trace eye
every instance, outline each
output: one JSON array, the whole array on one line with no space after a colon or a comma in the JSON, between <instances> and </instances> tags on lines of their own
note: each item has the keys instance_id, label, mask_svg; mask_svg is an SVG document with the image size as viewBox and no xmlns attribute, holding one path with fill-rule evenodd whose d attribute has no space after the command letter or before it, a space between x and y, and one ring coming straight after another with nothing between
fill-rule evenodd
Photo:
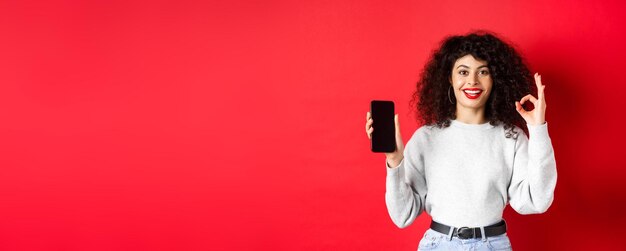
<instances>
[{"instance_id":1,"label":"eye","mask_svg":"<svg viewBox=\"0 0 626 251\"><path fill-rule=\"evenodd\" d=\"M489 75L489 71L487 70L481 70L480 73L482 75Z\"/></svg>"},{"instance_id":2,"label":"eye","mask_svg":"<svg viewBox=\"0 0 626 251\"><path fill-rule=\"evenodd\" d=\"M463 70L459 71L459 74L462 75L468 75L469 73L469 72L465 70Z\"/></svg>"}]
</instances>

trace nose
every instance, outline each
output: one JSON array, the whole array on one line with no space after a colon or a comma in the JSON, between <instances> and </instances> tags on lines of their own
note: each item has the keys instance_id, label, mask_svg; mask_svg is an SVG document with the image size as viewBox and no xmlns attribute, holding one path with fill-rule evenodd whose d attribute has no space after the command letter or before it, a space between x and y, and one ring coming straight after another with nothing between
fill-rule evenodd
<instances>
[{"instance_id":1,"label":"nose","mask_svg":"<svg viewBox=\"0 0 626 251\"><path fill-rule=\"evenodd\" d=\"M474 86L472 85L477 85L478 83L478 76L477 76L473 74L467 79L467 85Z\"/></svg>"}]
</instances>

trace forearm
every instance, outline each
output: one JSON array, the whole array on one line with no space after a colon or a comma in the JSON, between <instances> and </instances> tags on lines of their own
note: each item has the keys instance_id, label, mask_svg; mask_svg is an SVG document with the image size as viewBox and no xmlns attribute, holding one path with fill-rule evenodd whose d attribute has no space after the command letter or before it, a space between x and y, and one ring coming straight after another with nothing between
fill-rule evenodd
<instances>
[{"instance_id":1,"label":"forearm","mask_svg":"<svg viewBox=\"0 0 626 251\"><path fill-rule=\"evenodd\" d=\"M390 165L387 165L388 170L387 171L386 190L385 199L389 215L394 223L396 225L400 228L408 227L422 211L421 202L419 198L405 181L404 177L404 164L402 159L395 168L390 168Z\"/></svg>"},{"instance_id":2,"label":"forearm","mask_svg":"<svg viewBox=\"0 0 626 251\"><path fill-rule=\"evenodd\" d=\"M552 144L548 134L547 124L535 126L529 126L529 139L528 154L529 158L528 165L529 175L528 179L530 192L536 205L541 211L545 211L549 207L553 200L557 177L556 163Z\"/></svg>"},{"instance_id":3,"label":"forearm","mask_svg":"<svg viewBox=\"0 0 626 251\"><path fill-rule=\"evenodd\" d=\"M550 206L553 202L557 176L554 153L550 139L547 132L547 125L533 126L529 125L529 138L527 148L520 149L519 155L516 161L520 163L514 171L514 177L509 189L509 193L511 197L510 202L511 206L518 212L522 214L529 214L544 213Z\"/></svg>"}]
</instances>

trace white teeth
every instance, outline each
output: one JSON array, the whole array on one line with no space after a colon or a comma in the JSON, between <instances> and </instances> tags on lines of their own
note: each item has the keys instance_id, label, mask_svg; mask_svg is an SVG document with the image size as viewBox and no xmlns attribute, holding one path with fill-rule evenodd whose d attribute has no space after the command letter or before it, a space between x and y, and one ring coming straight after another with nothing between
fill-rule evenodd
<instances>
[{"instance_id":1,"label":"white teeth","mask_svg":"<svg viewBox=\"0 0 626 251\"><path fill-rule=\"evenodd\" d=\"M481 92L480 90L464 90L464 92L471 94L477 94Z\"/></svg>"}]
</instances>

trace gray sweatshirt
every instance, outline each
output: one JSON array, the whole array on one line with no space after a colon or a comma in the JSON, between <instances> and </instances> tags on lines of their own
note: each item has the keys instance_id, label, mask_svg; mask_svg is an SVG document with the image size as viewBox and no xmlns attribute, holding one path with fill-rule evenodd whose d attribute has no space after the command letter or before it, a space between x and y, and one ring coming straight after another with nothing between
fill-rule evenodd
<instances>
[{"instance_id":1,"label":"gray sweatshirt","mask_svg":"<svg viewBox=\"0 0 626 251\"><path fill-rule=\"evenodd\" d=\"M404 158L397 167L392 168L386 163L387 171L385 200L390 217L398 227L403 228L411 224L424 210L437 222L456 227L479 227L493 224L501 221L504 208L508 204L520 214L534 214L546 212L553 200L557 177L556 167L552 144L548 134L547 123L537 126L527 125L529 129L529 138L516 126L517 138L506 138L503 126L492 126L488 123L482 124L467 124L454 120L448 128L437 128L433 126L423 126L416 130L404 148Z\"/></svg>"}]
</instances>

